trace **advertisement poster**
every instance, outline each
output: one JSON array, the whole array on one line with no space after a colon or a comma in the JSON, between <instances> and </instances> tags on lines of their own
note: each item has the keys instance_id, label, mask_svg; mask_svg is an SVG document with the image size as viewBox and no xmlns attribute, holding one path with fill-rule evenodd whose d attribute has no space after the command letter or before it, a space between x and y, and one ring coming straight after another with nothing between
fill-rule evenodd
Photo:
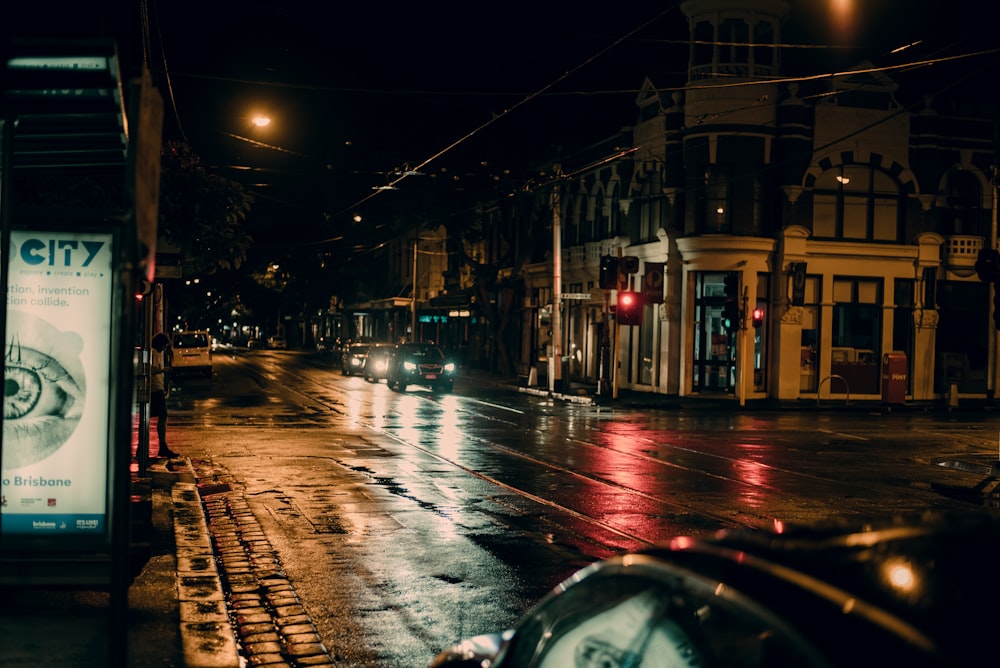
<instances>
[{"instance_id":1,"label":"advertisement poster","mask_svg":"<svg viewBox=\"0 0 1000 668\"><path fill-rule=\"evenodd\" d=\"M4 373L5 395L0 474L0 532L6 536L20 535L28 537L98 535L105 533L108 513L109 383L113 282L113 236L107 233L16 231L11 232L11 247L6 296L7 319L4 346L5 364Z\"/></svg>"}]
</instances>

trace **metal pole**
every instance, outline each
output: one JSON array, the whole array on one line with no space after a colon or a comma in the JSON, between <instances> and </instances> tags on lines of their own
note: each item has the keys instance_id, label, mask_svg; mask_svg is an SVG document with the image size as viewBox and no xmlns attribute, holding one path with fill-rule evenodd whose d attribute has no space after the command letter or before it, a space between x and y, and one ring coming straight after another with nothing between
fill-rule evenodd
<instances>
[{"instance_id":1,"label":"metal pole","mask_svg":"<svg viewBox=\"0 0 1000 668\"><path fill-rule=\"evenodd\" d=\"M553 302L552 325L552 351L549 361L549 391L554 392L561 383L562 349L561 290L561 235L560 212L560 193L559 186L557 183L553 189L551 203L553 211Z\"/></svg>"},{"instance_id":2,"label":"metal pole","mask_svg":"<svg viewBox=\"0 0 1000 668\"><path fill-rule=\"evenodd\" d=\"M619 323L620 314L616 313L615 320L615 334L612 375L612 398L617 399L619 395L619 372L620 363L619 359L620 351L621 326ZM621 271L623 252L622 248L618 247L617 252L619 272L618 285L618 291L624 289L621 283Z\"/></svg>"},{"instance_id":3,"label":"metal pole","mask_svg":"<svg viewBox=\"0 0 1000 668\"><path fill-rule=\"evenodd\" d=\"M745 407L745 378L744 367L748 359L752 359L752 355L745 354L747 350L748 330L746 326L746 318L749 307L748 291L747 287L743 284L741 271L741 279L740 284L742 288L741 303L741 308L739 314L740 319L738 341L735 353L736 365L736 371L738 378L738 383L739 403L740 407Z\"/></svg>"},{"instance_id":4,"label":"metal pole","mask_svg":"<svg viewBox=\"0 0 1000 668\"><path fill-rule=\"evenodd\" d=\"M414 238L413 245L412 270L411 301L411 324L410 341L416 341L416 308L417 286L417 270L418 238Z\"/></svg>"}]
</instances>

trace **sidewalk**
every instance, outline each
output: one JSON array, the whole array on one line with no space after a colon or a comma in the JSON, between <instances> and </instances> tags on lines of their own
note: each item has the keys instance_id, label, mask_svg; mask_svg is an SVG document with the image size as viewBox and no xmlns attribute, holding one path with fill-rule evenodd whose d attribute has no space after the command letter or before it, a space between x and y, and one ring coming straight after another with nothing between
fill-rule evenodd
<instances>
[{"instance_id":1,"label":"sidewalk","mask_svg":"<svg viewBox=\"0 0 1000 668\"><path fill-rule=\"evenodd\" d=\"M0 591L0 665L21 668L109 668L112 656L120 656L121 642L125 642L129 668L187 668L180 633L173 501L169 489L175 479L183 477L183 472L168 472L164 466L158 466L153 472L155 483L149 491L152 514L152 531L143 539L148 539L148 559L128 589L127 639L111 638L111 599L107 591L35 588L31 589L11 588Z\"/></svg>"}]
</instances>

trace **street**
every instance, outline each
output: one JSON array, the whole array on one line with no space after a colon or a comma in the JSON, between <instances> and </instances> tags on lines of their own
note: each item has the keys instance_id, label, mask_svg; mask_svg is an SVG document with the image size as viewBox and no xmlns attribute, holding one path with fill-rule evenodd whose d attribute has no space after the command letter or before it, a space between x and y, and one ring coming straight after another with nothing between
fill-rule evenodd
<instances>
[{"instance_id":1,"label":"street","mask_svg":"<svg viewBox=\"0 0 1000 668\"><path fill-rule=\"evenodd\" d=\"M248 502L323 641L338 665L394 667L426 665L439 650L462 637L507 627L559 581L591 561L678 534L726 528L816 521L835 515L866 515L927 509L968 509L984 505L982 478L934 465L941 457L988 463L997 458L998 415L987 412L787 412L642 410L561 402L460 376L453 393L438 395L414 386L404 393L340 374L337 365L314 355L290 351L217 352L214 379L179 379L171 397L171 446L193 460L203 460L229 474Z\"/></svg>"}]
</instances>

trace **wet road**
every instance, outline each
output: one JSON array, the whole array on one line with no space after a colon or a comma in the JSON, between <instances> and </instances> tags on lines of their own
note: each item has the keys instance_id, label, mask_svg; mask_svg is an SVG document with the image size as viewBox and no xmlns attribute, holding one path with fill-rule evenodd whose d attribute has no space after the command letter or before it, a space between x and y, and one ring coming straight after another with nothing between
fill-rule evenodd
<instances>
[{"instance_id":1,"label":"wet road","mask_svg":"<svg viewBox=\"0 0 1000 668\"><path fill-rule=\"evenodd\" d=\"M171 399L177 446L186 456L207 458L237 479L328 647L345 666L424 666L438 649L463 636L506 627L557 582L590 561L673 535L733 526L768 526L776 521L806 522L837 514L861 515L932 508L972 508L983 503L977 477L932 465L941 456L973 461L995 461L999 420L991 414L904 413L866 414L641 411L574 404L459 380L454 393L440 396L415 387L404 393L341 374L332 366L293 351L218 354L215 379L180 381Z\"/></svg>"}]
</instances>

